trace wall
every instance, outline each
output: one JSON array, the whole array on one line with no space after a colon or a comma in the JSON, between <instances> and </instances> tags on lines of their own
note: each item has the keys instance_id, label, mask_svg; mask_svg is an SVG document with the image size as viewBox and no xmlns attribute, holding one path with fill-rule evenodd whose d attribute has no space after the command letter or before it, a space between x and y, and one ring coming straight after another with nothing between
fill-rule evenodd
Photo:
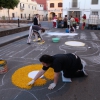
<instances>
[{"instance_id":1,"label":"wall","mask_svg":"<svg viewBox=\"0 0 100 100\"><path fill-rule=\"evenodd\" d=\"M74 9L70 9L71 7L72 0L63 0L63 17L69 13L67 12L71 10L74 11L81 11L81 16L84 14L88 15L87 16L87 18L89 18L89 14L90 15L92 11L98 11L99 15L100 14L100 9L99 11L100 8L100 0L99 1L99 3L97 5L93 5L91 4L91 0L77 0L78 2L78 8L80 9L72 8ZM100 17L100 16L99 16L99 17Z\"/></svg>"},{"instance_id":2,"label":"wall","mask_svg":"<svg viewBox=\"0 0 100 100\"><path fill-rule=\"evenodd\" d=\"M29 17L29 13L31 18L34 14L37 14L37 3L32 1L33 0L28 0L28 3L27 0L20 0L20 2L18 5L17 8L16 6L14 10L10 9L10 17L12 17L12 13L14 13L16 19L17 18L19 17L20 18L22 13L23 17L24 19L25 17L25 13L27 18ZM7 11L9 10L6 9L2 9L4 10L0 10L0 17L4 16L8 17L8 12ZM23 9L22 11L20 8L20 4L21 2L21 5ZM30 8L27 6L30 5ZM23 6L24 3L24 8ZM33 5L33 10L32 8ZM35 10L35 8L36 8L36 9Z\"/></svg>"}]
</instances>

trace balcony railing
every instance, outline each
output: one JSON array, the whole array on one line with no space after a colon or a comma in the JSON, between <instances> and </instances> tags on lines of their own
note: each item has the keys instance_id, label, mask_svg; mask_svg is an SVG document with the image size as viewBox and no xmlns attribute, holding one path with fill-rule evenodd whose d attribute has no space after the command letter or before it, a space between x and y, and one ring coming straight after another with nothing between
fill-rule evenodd
<instances>
[{"instance_id":1,"label":"balcony railing","mask_svg":"<svg viewBox=\"0 0 100 100\"><path fill-rule=\"evenodd\" d=\"M70 10L71 9L76 9L74 8L79 9L80 7L80 2L70 2L69 5Z\"/></svg>"},{"instance_id":2,"label":"balcony railing","mask_svg":"<svg viewBox=\"0 0 100 100\"><path fill-rule=\"evenodd\" d=\"M20 10L24 10L24 7L20 7Z\"/></svg>"}]
</instances>

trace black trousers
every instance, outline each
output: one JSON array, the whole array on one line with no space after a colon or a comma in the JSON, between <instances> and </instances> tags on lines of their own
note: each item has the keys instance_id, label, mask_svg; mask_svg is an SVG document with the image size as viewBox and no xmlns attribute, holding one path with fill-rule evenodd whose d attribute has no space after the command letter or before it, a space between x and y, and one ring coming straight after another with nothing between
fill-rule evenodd
<instances>
[{"instance_id":1,"label":"black trousers","mask_svg":"<svg viewBox=\"0 0 100 100\"><path fill-rule=\"evenodd\" d=\"M64 28L67 28L68 27L67 22L64 22Z\"/></svg>"},{"instance_id":2,"label":"black trousers","mask_svg":"<svg viewBox=\"0 0 100 100\"><path fill-rule=\"evenodd\" d=\"M82 62L81 64L81 60L77 55L77 59L76 60L69 69L65 69L63 70L64 76L64 77L69 78L79 77L83 77L84 75L83 71L81 71L83 67Z\"/></svg>"}]
</instances>

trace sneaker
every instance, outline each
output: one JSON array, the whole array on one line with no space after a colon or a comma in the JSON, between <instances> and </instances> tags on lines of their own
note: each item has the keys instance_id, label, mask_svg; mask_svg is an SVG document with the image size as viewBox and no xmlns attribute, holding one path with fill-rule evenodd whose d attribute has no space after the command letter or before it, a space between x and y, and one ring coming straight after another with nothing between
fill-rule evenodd
<instances>
[{"instance_id":1,"label":"sneaker","mask_svg":"<svg viewBox=\"0 0 100 100\"><path fill-rule=\"evenodd\" d=\"M85 76L89 76L88 75L85 70L82 70Z\"/></svg>"},{"instance_id":2,"label":"sneaker","mask_svg":"<svg viewBox=\"0 0 100 100\"><path fill-rule=\"evenodd\" d=\"M82 70L85 76L89 76L88 75L85 70L86 63L85 62L81 60L82 61L83 69Z\"/></svg>"},{"instance_id":3,"label":"sneaker","mask_svg":"<svg viewBox=\"0 0 100 100\"><path fill-rule=\"evenodd\" d=\"M35 39L32 41L37 42L41 40L41 38L36 39L38 40Z\"/></svg>"},{"instance_id":4,"label":"sneaker","mask_svg":"<svg viewBox=\"0 0 100 100\"><path fill-rule=\"evenodd\" d=\"M89 76L88 75L84 69L84 65L82 70L85 76Z\"/></svg>"},{"instance_id":5,"label":"sneaker","mask_svg":"<svg viewBox=\"0 0 100 100\"><path fill-rule=\"evenodd\" d=\"M38 40L35 39L32 41L36 42Z\"/></svg>"}]
</instances>

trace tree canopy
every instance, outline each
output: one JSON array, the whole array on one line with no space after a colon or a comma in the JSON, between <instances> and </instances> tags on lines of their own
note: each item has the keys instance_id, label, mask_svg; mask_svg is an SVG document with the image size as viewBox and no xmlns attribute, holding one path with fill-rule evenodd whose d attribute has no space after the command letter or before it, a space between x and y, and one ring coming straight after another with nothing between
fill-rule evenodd
<instances>
[{"instance_id":1,"label":"tree canopy","mask_svg":"<svg viewBox=\"0 0 100 100\"><path fill-rule=\"evenodd\" d=\"M0 0L0 9L1 7L9 9L14 9L15 6L16 8L17 4L18 6L19 0Z\"/></svg>"}]
</instances>

